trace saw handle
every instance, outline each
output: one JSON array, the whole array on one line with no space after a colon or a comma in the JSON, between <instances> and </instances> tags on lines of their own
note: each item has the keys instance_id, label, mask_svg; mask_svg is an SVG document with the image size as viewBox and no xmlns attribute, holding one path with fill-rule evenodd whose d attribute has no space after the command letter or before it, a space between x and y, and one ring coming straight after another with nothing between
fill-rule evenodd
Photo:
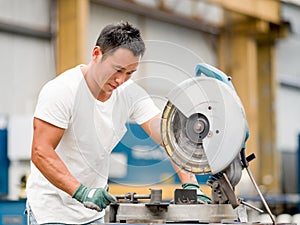
<instances>
[{"instance_id":1,"label":"saw handle","mask_svg":"<svg viewBox=\"0 0 300 225\"><path fill-rule=\"evenodd\" d=\"M196 67L196 76L201 76L202 73L207 76L213 78L217 79L223 82L228 85L231 89L235 90L233 85L231 81L231 77L228 76L224 73L218 69L210 65L203 63L199 63Z\"/></svg>"}]
</instances>

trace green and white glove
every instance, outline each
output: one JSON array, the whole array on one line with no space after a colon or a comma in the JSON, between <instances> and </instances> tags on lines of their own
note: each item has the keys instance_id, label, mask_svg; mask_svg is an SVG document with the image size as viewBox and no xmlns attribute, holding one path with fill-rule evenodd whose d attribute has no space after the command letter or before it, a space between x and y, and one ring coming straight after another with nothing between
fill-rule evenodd
<instances>
[{"instance_id":1,"label":"green and white glove","mask_svg":"<svg viewBox=\"0 0 300 225\"><path fill-rule=\"evenodd\" d=\"M209 203L207 204L211 203L211 199L205 194L202 191L199 186L199 185L191 183L184 183L183 185L182 183L182 188L185 189L196 189L197 197L198 204L199 203L204 204Z\"/></svg>"},{"instance_id":2,"label":"green and white glove","mask_svg":"<svg viewBox=\"0 0 300 225\"><path fill-rule=\"evenodd\" d=\"M79 202L83 203L85 207L99 211L99 212L106 208L110 203L117 202L117 199L112 195L108 193L105 189L101 188L93 188L91 189L81 184L80 185L75 192L72 197L78 200Z\"/></svg>"}]
</instances>

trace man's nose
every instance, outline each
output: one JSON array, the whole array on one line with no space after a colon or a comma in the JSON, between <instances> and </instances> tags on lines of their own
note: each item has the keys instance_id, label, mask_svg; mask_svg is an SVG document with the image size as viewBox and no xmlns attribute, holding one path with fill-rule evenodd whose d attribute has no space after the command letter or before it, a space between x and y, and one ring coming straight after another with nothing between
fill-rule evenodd
<instances>
[{"instance_id":1,"label":"man's nose","mask_svg":"<svg viewBox=\"0 0 300 225\"><path fill-rule=\"evenodd\" d=\"M120 86L123 82L124 84L126 74L124 73L126 72L121 72L123 73L117 73L115 77L115 82L119 84Z\"/></svg>"}]
</instances>

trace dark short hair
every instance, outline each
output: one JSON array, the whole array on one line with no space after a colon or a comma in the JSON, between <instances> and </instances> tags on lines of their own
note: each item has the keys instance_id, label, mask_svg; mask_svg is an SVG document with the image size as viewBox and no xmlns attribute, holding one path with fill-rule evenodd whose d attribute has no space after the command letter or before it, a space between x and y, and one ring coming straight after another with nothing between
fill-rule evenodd
<instances>
[{"instance_id":1,"label":"dark short hair","mask_svg":"<svg viewBox=\"0 0 300 225\"><path fill-rule=\"evenodd\" d=\"M143 55L145 51L145 46L144 42L141 37L139 29L136 28L132 25L127 22L120 22L122 23L114 24L110 24L103 28L97 40L96 45L100 47L102 52L102 54L108 54L112 53L118 49L119 48L125 48L131 50L135 57L136 56L143 56Z\"/></svg>"}]
</instances>

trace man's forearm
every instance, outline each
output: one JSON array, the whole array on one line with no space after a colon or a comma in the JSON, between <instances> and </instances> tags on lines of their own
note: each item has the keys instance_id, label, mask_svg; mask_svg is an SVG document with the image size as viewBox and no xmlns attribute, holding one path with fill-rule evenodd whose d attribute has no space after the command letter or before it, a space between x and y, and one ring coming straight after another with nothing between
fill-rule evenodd
<instances>
[{"instance_id":1,"label":"man's forearm","mask_svg":"<svg viewBox=\"0 0 300 225\"><path fill-rule=\"evenodd\" d=\"M40 171L53 185L71 195L74 193L80 184L78 180L75 179L70 173L66 166L53 149L43 150L35 148L32 152L32 160L35 165Z\"/></svg>"},{"instance_id":2,"label":"man's forearm","mask_svg":"<svg viewBox=\"0 0 300 225\"><path fill-rule=\"evenodd\" d=\"M183 170L184 169L181 169L176 165L172 162L171 162L173 167L177 173L182 184L183 183L189 183L198 184L198 182L196 178L195 174L191 173L188 172Z\"/></svg>"},{"instance_id":3,"label":"man's forearm","mask_svg":"<svg viewBox=\"0 0 300 225\"><path fill-rule=\"evenodd\" d=\"M158 144L162 146L162 142L160 128L161 116L159 113L158 115L148 121L142 125L143 128L150 137ZM170 160L182 183L191 183L198 184L196 177L194 174L188 172L181 169L171 161L170 157L169 160Z\"/></svg>"}]
</instances>

